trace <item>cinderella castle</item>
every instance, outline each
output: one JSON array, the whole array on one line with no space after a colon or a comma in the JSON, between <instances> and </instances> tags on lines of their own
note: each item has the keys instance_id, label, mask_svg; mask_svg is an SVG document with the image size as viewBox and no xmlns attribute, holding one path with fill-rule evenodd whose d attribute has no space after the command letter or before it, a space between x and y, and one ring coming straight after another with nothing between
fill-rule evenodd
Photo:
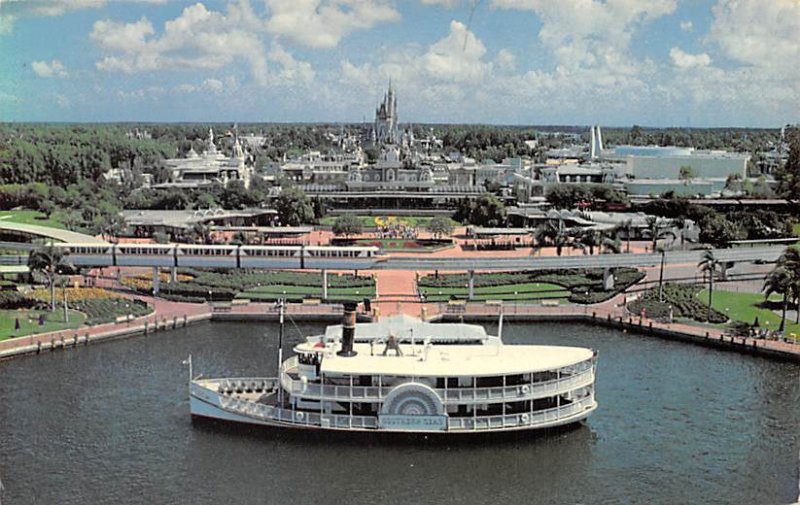
<instances>
[{"instance_id":1,"label":"cinderella castle","mask_svg":"<svg viewBox=\"0 0 800 505\"><path fill-rule=\"evenodd\" d=\"M376 107L375 118L372 134L372 141L377 145L381 145L394 144L398 143L399 137L397 106L397 98L390 82L388 90L384 95L383 101Z\"/></svg>"}]
</instances>

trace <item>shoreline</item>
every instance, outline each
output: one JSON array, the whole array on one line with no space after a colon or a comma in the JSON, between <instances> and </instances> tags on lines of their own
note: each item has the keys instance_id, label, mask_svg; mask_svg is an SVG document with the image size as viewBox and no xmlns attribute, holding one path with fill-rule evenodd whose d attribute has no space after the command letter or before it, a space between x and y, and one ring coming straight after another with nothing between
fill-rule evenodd
<instances>
[{"instance_id":1,"label":"shoreline","mask_svg":"<svg viewBox=\"0 0 800 505\"><path fill-rule=\"evenodd\" d=\"M784 362L800 363L800 346L750 338L729 336L717 331L686 325L660 323L636 318L617 310L611 311L603 307L580 307L572 306L546 307L535 305L522 306L515 305L504 308L504 319L517 322L551 322L593 324L636 334L677 341ZM26 355L32 355L136 336L144 336L207 322L237 322L260 321L278 322L278 311L271 305L254 304L225 310L209 307L200 313L188 311L181 316L161 317L157 314L143 317L127 323L110 324L111 328L89 327L14 338L0 342L0 361ZM425 319L430 321L483 323L498 321L501 307L475 304L453 312L450 307L427 303L424 307L433 313ZM294 320L308 322L335 323L341 320L340 306L312 305L292 305L287 315ZM372 315L360 312L359 321L372 321Z\"/></svg>"}]
</instances>

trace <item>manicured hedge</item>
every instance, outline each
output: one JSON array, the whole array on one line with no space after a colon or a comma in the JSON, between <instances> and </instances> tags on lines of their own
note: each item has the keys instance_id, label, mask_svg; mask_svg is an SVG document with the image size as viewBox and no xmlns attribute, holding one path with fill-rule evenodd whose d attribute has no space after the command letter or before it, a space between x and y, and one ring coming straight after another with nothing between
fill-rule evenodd
<instances>
[{"instance_id":1,"label":"manicured hedge","mask_svg":"<svg viewBox=\"0 0 800 505\"><path fill-rule=\"evenodd\" d=\"M151 311L147 304L139 300L128 299L124 298L115 298L111 299L89 299L74 303L71 307L74 309L84 313L87 317L86 324L91 325L101 324L115 321L118 317L130 315L137 317L149 314Z\"/></svg>"},{"instance_id":2,"label":"manicured hedge","mask_svg":"<svg viewBox=\"0 0 800 505\"><path fill-rule=\"evenodd\" d=\"M245 269L234 271L205 271L191 270L186 272L194 277L193 282L194 284L218 288L228 288L239 291L250 289L258 286L275 285L308 286L318 287L322 285L322 274L317 272L264 271L260 270ZM328 287L365 287L374 285L374 280L370 277L348 275L328 275Z\"/></svg>"},{"instance_id":3,"label":"manicured hedge","mask_svg":"<svg viewBox=\"0 0 800 505\"><path fill-rule=\"evenodd\" d=\"M645 274L633 268L614 268L615 284L614 290L606 291L603 288L604 269L561 269L534 271L487 273L475 274L474 283L475 288L502 286L510 286L531 283L548 283L563 286L572 292L568 300L574 303L587 304L599 303L612 298L644 278ZM419 279L419 286L427 288L464 288L468 282L468 274L448 274L444 275L427 275Z\"/></svg>"}]
</instances>

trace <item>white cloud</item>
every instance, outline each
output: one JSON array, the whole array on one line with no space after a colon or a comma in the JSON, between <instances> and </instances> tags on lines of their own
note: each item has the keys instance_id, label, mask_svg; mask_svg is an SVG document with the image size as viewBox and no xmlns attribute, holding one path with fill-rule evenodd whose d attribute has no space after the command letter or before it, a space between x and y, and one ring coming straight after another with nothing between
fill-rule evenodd
<instances>
[{"instance_id":1,"label":"white cloud","mask_svg":"<svg viewBox=\"0 0 800 505\"><path fill-rule=\"evenodd\" d=\"M789 67L797 68L796 62L800 59L800 2L796 0L771 0L767 4L761 0L719 0L712 10L714 17L709 36L709 40L717 44L727 56L742 64L761 68L770 72L787 71Z\"/></svg>"},{"instance_id":2,"label":"white cloud","mask_svg":"<svg viewBox=\"0 0 800 505\"><path fill-rule=\"evenodd\" d=\"M62 94L55 94L54 97L56 103L60 108L65 109L70 108L72 103L70 99L66 96Z\"/></svg>"},{"instance_id":3,"label":"white cloud","mask_svg":"<svg viewBox=\"0 0 800 505\"><path fill-rule=\"evenodd\" d=\"M298 44L313 48L331 48L336 46L343 37L356 30L371 28L379 23L396 21L401 18L398 12L387 0L263 0L270 11L270 15L265 24L267 31Z\"/></svg>"},{"instance_id":4,"label":"white cloud","mask_svg":"<svg viewBox=\"0 0 800 505\"><path fill-rule=\"evenodd\" d=\"M450 25L450 32L448 36L433 44L421 58L422 69L431 78L439 81L460 82L480 80L491 69L491 64L483 62L482 59L486 52L485 46L465 25L457 21L452 21Z\"/></svg>"},{"instance_id":5,"label":"white cloud","mask_svg":"<svg viewBox=\"0 0 800 505\"><path fill-rule=\"evenodd\" d=\"M144 17L133 23L120 23L109 20L101 20L94 23L90 37L97 45L103 49L111 51L120 51L128 53L139 51L146 45L145 39L155 33L153 26L145 17Z\"/></svg>"},{"instance_id":6,"label":"white cloud","mask_svg":"<svg viewBox=\"0 0 800 505\"><path fill-rule=\"evenodd\" d=\"M553 51L561 67L574 69L580 68L616 67L620 70L632 72L636 70L630 66L628 51L631 38L636 29L644 23L674 12L678 0L608 0L604 2L592 0L491 0L492 7L502 9L530 10L536 13L543 25L538 36L542 43Z\"/></svg>"},{"instance_id":7,"label":"white cloud","mask_svg":"<svg viewBox=\"0 0 800 505\"><path fill-rule=\"evenodd\" d=\"M48 0L44 1L36 0L0 0L0 35L6 35L12 33L14 24L19 17L40 16L53 17L62 15L70 11L91 8L98 8L105 5L106 0Z\"/></svg>"},{"instance_id":8,"label":"white cloud","mask_svg":"<svg viewBox=\"0 0 800 505\"><path fill-rule=\"evenodd\" d=\"M680 29L685 32L691 32L693 29L693 22L690 20L680 21Z\"/></svg>"},{"instance_id":9,"label":"white cloud","mask_svg":"<svg viewBox=\"0 0 800 505\"><path fill-rule=\"evenodd\" d=\"M421 0L422 5L436 6L434 5L442 6L448 8L453 8L464 4L464 0Z\"/></svg>"},{"instance_id":10,"label":"white cloud","mask_svg":"<svg viewBox=\"0 0 800 505\"><path fill-rule=\"evenodd\" d=\"M47 78L51 78L55 77L60 78L64 78L68 76L68 72L60 60L51 60L50 62L44 61L36 61L31 63L32 70L40 77Z\"/></svg>"},{"instance_id":11,"label":"white cloud","mask_svg":"<svg viewBox=\"0 0 800 505\"><path fill-rule=\"evenodd\" d=\"M265 30L246 0L229 4L226 12L209 10L201 2L185 8L177 18L165 22L162 33L158 34L150 21L144 17L133 23L121 23L110 20L95 21L90 37L106 54L96 64L97 68L104 71L131 73L170 70L201 69L217 70L240 62L247 64L254 80L260 85L274 85L311 82L314 74L309 63L298 61L279 45L273 42L270 51L266 50L261 35Z\"/></svg>"},{"instance_id":12,"label":"white cloud","mask_svg":"<svg viewBox=\"0 0 800 505\"><path fill-rule=\"evenodd\" d=\"M672 62L675 66L682 69L707 66L711 64L711 59L709 55L705 53L697 54L693 54L687 53L676 47L673 47L670 51L669 55Z\"/></svg>"},{"instance_id":13,"label":"white cloud","mask_svg":"<svg viewBox=\"0 0 800 505\"><path fill-rule=\"evenodd\" d=\"M213 93L221 93L224 89L224 85L222 81L213 78L209 78L204 81L202 85L203 89L207 90Z\"/></svg>"},{"instance_id":14,"label":"white cloud","mask_svg":"<svg viewBox=\"0 0 800 505\"><path fill-rule=\"evenodd\" d=\"M508 72L513 72L516 68L516 58L510 50L503 48L497 54L495 58L494 63L497 69L501 71Z\"/></svg>"}]
</instances>

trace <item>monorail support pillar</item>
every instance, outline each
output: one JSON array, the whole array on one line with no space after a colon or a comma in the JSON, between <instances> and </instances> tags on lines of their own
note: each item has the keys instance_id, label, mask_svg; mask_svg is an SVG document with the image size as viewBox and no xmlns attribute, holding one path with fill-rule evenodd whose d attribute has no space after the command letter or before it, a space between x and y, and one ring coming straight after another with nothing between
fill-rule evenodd
<instances>
[{"instance_id":1,"label":"monorail support pillar","mask_svg":"<svg viewBox=\"0 0 800 505\"><path fill-rule=\"evenodd\" d=\"M152 290L154 296L158 294L160 289L160 269L157 267L153 267L153 271Z\"/></svg>"},{"instance_id":2,"label":"monorail support pillar","mask_svg":"<svg viewBox=\"0 0 800 505\"><path fill-rule=\"evenodd\" d=\"M474 279L475 271L473 270L469 270L468 273L468 300L473 300L474 296Z\"/></svg>"},{"instance_id":3,"label":"monorail support pillar","mask_svg":"<svg viewBox=\"0 0 800 505\"><path fill-rule=\"evenodd\" d=\"M328 298L328 272L325 268L321 270L322 276L322 296L323 300L327 300Z\"/></svg>"}]
</instances>

